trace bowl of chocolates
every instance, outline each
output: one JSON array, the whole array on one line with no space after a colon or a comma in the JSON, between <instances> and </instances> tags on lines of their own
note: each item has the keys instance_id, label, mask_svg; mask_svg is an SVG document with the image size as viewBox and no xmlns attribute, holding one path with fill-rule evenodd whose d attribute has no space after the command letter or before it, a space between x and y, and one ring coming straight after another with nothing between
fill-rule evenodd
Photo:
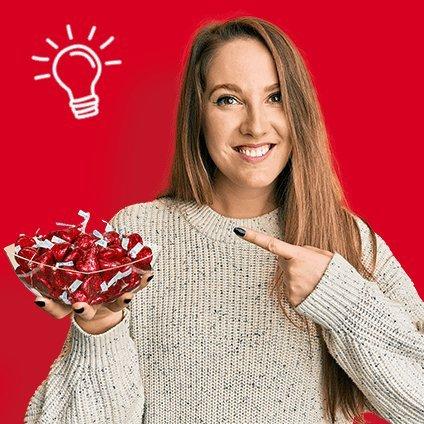
<instances>
[{"instance_id":1,"label":"bowl of chocolates","mask_svg":"<svg viewBox=\"0 0 424 424\"><path fill-rule=\"evenodd\" d=\"M115 229L107 222L104 231L85 232L90 216L88 212L80 211L77 213L85 219L78 225L57 223L58 228L43 235L38 234L39 230L32 236L20 234L15 241L4 249L18 278L34 295L47 297L67 305L77 302L85 302L91 305L112 302L124 293L135 289L140 282L141 276L146 273L154 274L154 267L161 246L148 242L137 232L130 233L122 229Z\"/></svg>"}]
</instances>

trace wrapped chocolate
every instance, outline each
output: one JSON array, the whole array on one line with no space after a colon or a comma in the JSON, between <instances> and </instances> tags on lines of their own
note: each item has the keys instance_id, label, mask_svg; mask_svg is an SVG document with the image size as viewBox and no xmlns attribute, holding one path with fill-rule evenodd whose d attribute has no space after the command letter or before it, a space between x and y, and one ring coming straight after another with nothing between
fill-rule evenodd
<instances>
[{"instance_id":1,"label":"wrapped chocolate","mask_svg":"<svg viewBox=\"0 0 424 424\"><path fill-rule=\"evenodd\" d=\"M87 234L86 229L90 216L89 212L79 211L84 220L80 225L58 223L56 225L68 227L51 231L44 236L38 234L32 237L21 233L15 243L4 248L18 278L34 295L47 297L68 305L78 302L85 302L92 305L113 301L124 293L135 289L140 282L141 276L146 273L151 274L161 247L145 240L137 233L127 233L122 229L114 229L107 222L104 233L97 230Z\"/></svg>"}]
</instances>

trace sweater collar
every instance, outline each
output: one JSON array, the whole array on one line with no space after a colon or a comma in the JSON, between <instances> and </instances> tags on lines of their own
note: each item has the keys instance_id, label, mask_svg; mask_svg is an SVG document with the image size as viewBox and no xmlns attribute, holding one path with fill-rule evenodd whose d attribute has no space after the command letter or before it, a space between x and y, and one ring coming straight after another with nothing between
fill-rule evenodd
<instances>
[{"instance_id":1,"label":"sweater collar","mask_svg":"<svg viewBox=\"0 0 424 424\"><path fill-rule=\"evenodd\" d=\"M198 204L194 201L184 202L180 201L177 206L184 217L190 224L193 227L210 239L229 244L237 244L241 246L251 245L233 232L234 227L250 228L267 234L277 238L281 238L281 206L265 214L256 217L246 218L237 218L227 217L218 213L208 205L204 204Z\"/></svg>"}]
</instances>

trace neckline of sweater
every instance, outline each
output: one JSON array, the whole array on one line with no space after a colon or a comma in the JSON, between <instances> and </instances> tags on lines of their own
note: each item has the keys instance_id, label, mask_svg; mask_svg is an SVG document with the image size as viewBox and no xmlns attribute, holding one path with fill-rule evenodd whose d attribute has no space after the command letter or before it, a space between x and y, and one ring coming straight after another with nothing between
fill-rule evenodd
<instances>
[{"instance_id":1,"label":"neckline of sweater","mask_svg":"<svg viewBox=\"0 0 424 424\"><path fill-rule=\"evenodd\" d=\"M233 232L234 227L250 228L267 234L276 237L280 238L281 226L281 207L278 207L271 211L256 217L246 218L235 218L222 215L206 204L198 204L194 201L177 201L177 207L181 214L192 227L210 239L228 244L236 244L243 248L244 247L248 248L255 245L244 240Z\"/></svg>"}]
</instances>

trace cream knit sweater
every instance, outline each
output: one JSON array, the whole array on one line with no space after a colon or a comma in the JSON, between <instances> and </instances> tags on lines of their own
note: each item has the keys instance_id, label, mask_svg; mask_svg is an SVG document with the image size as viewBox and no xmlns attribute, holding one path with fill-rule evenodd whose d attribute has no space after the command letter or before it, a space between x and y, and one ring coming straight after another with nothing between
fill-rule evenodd
<instances>
[{"instance_id":1,"label":"cream knit sweater","mask_svg":"<svg viewBox=\"0 0 424 424\"><path fill-rule=\"evenodd\" d=\"M49 373L30 400L25 417L25 423L134 424L276 424L324 424L320 381L322 377L321 348L314 326L310 324L312 348L310 353L307 332L301 330L302 322L286 304L290 318L298 327L289 322L269 293L270 283L275 275L277 263L276 256L236 236L233 231L234 226L256 229L279 238L280 208L256 218L235 219L222 216L208 206L172 200L157 200L128 206L117 213L111 222L116 227L139 232L144 238L163 247L155 265L155 276L148 286L136 294L120 323L103 334L91 335L83 331L72 317L69 332L61 353L53 363ZM393 423L424 424L424 305L412 282L382 238L378 236L377 283L367 281L337 251L314 291L295 310L323 327L325 341L330 352L371 403L374 412ZM363 254L366 261L370 260L370 242L366 225L357 217L364 243ZM347 424L340 414L336 423Z\"/></svg>"}]
</instances>

